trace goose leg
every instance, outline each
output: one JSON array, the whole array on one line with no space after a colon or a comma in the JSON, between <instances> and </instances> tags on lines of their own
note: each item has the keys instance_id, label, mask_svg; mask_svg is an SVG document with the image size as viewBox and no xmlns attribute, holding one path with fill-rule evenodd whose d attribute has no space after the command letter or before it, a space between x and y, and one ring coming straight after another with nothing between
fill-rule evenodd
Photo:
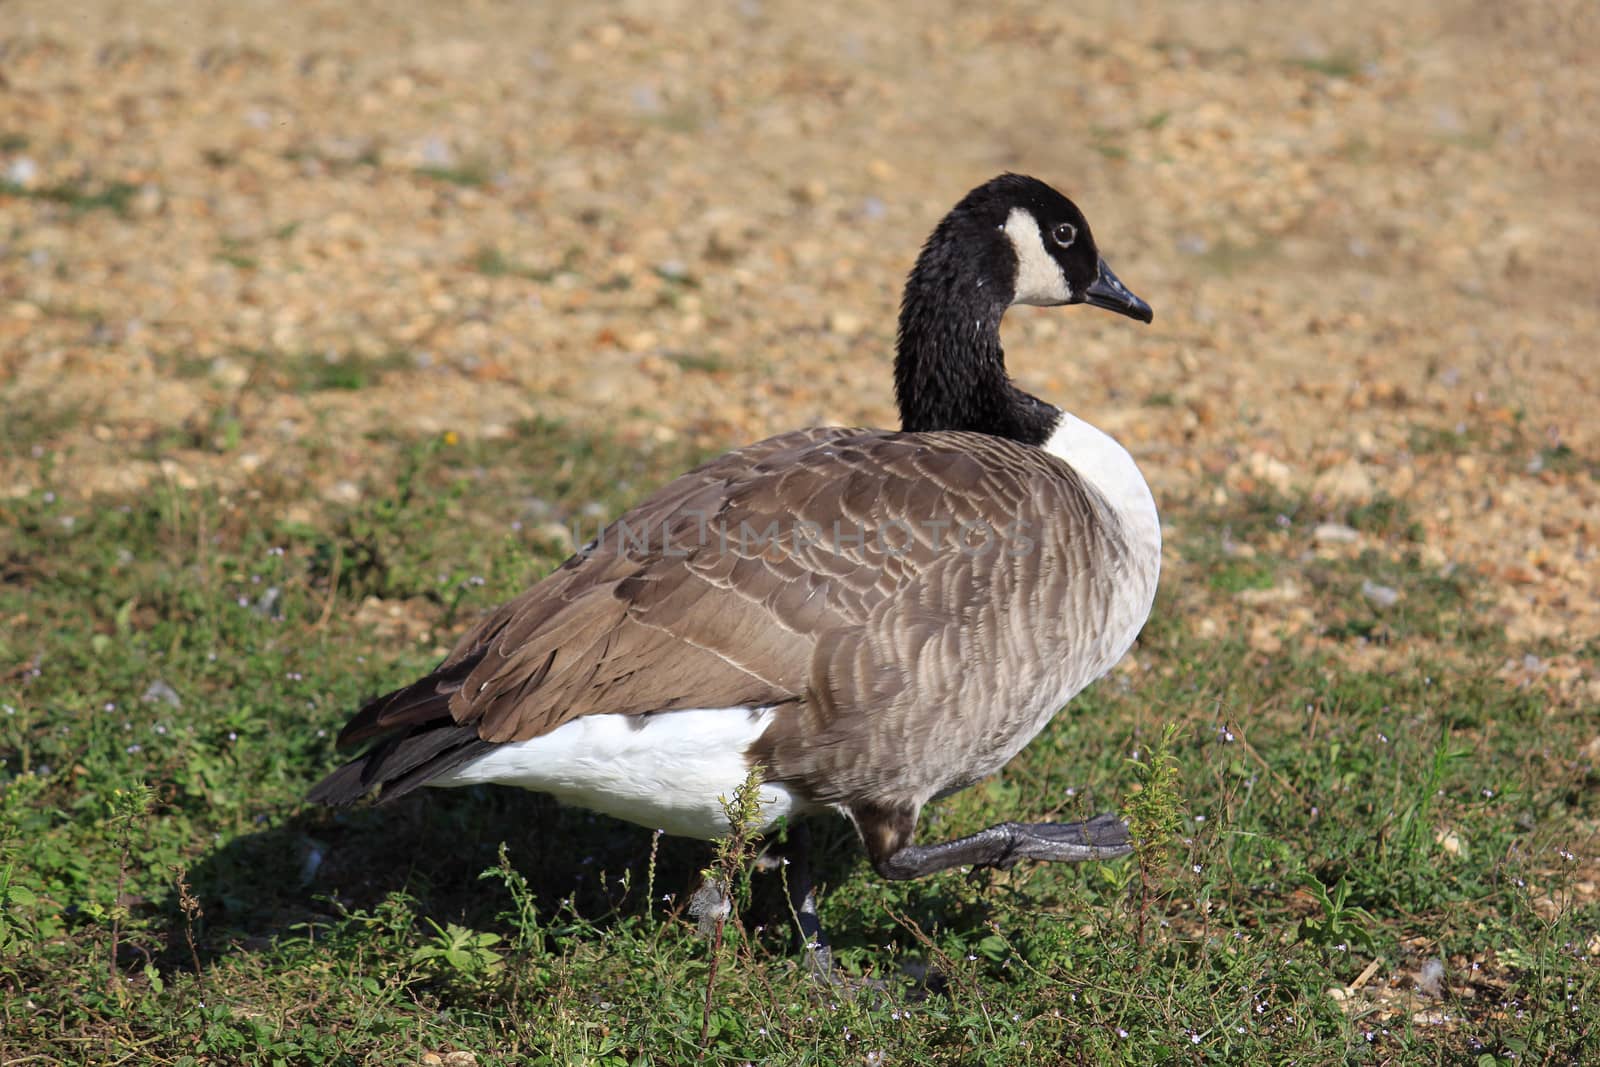
<instances>
[{"instance_id":1,"label":"goose leg","mask_svg":"<svg viewBox=\"0 0 1600 1067\"><path fill-rule=\"evenodd\" d=\"M799 927L799 931L809 970L814 977L827 981L832 977L831 949L817 913L814 885L809 864L809 830L802 821L789 824L785 841L773 845L766 855L776 861L780 873L784 878L790 907Z\"/></svg>"},{"instance_id":2,"label":"goose leg","mask_svg":"<svg viewBox=\"0 0 1600 1067\"><path fill-rule=\"evenodd\" d=\"M1115 859L1132 853L1127 825L1114 814L1101 814L1086 821L1070 823L1001 823L963 838L932 845L910 844L917 813L901 809L887 810L867 805L850 809L877 871L886 878L899 880L915 878L963 865L1007 869L1024 859L1059 862Z\"/></svg>"}]
</instances>

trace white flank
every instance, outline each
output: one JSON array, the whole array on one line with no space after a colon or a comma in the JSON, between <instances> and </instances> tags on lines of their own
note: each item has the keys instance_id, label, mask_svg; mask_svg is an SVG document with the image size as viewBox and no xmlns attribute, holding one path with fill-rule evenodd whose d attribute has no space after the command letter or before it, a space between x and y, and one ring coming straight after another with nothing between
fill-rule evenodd
<instances>
[{"instance_id":1,"label":"white flank","mask_svg":"<svg viewBox=\"0 0 1600 1067\"><path fill-rule=\"evenodd\" d=\"M748 774L745 752L773 720L773 708L736 708L690 709L641 715L600 714L580 717L543 736L526 741L501 743L483 756L426 783L431 786L456 787L484 784L510 785L549 794L561 801L676 835L705 839L726 835L730 825L719 798L731 799ZM761 824L764 829L783 817L801 813L807 806L780 783L766 783L759 789Z\"/></svg>"},{"instance_id":2,"label":"white flank","mask_svg":"<svg viewBox=\"0 0 1600 1067\"><path fill-rule=\"evenodd\" d=\"M1012 242L1018 262L1012 303L1040 306L1054 306L1068 303L1072 298L1072 292L1060 265L1045 247L1038 223L1031 212L1021 207L1012 207L1003 229Z\"/></svg>"}]
</instances>

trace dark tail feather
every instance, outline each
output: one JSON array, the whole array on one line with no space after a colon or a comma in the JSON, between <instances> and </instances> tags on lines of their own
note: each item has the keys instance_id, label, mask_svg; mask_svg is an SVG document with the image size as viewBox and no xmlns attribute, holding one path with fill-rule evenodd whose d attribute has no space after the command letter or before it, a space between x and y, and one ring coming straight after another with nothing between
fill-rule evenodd
<instances>
[{"instance_id":1,"label":"dark tail feather","mask_svg":"<svg viewBox=\"0 0 1600 1067\"><path fill-rule=\"evenodd\" d=\"M448 703L481 658L481 651L456 663L444 665L415 682L367 702L340 732L336 745L342 749L406 727L425 728L438 721L452 722Z\"/></svg>"},{"instance_id":2,"label":"dark tail feather","mask_svg":"<svg viewBox=\"0 0 1600 1067\"><path fill-rule=\"evenodd\" d=\"M332 772L309 792L308 800L331 806L348 806L379 786L383 789L379 803L389 802L484 752L489 744L480 740L477 723L457 724L450 713L450 700L477 659L472 656L467 662L448 665L414 683L367 702L341 732L337 744L342 749L367 740L376 741L367 752Z\"/></svg>"},{"instance_id":3,"label":"dark tail feather","mask_svg":"<svg viewBox=\"0 0 1600 1067\"><path fill-rule=\"evenodd\" d=\"M403 796L439 776L479 757L493 747L492 743L481 740L478 736L476 726L455 728L456 737L447 745L439 745L440 750L423 760L414 761L414 765L403 773L398 773L400 762L393 768L386 767L383 789L379 803L386 803ZM442 730L431 733L443 734ZM421 741L422 737L413 739Z\"/></svg>"},{"instance_id":4,"label":"dark tail feather","mask_svg":"<svg viewBox=\"0 0 1600 1067\"><path fill-rule=\"evenodd\" d=\"M483 754L492 746L479 738L476 725L450 725L423 727L406 736L382 741L370 751L335 770L314 787L308 795L309 801L335 807L349 806L375 788L382 787L379 803L386 803L406 794L430 780Z\"/></svg>"},{"instance_id":5,"label":"dark tail feather","mask_svg":"<svg viewBox=\"0 0 1600 1067\"><path fill-rule=\"evenodd\" d=\"M328 775L309 792L307 799L313 803L336 807L349 806L362 797L372 787L367 777L368 757L363 756L340 767Z\"/></svg>"}]
</instances>

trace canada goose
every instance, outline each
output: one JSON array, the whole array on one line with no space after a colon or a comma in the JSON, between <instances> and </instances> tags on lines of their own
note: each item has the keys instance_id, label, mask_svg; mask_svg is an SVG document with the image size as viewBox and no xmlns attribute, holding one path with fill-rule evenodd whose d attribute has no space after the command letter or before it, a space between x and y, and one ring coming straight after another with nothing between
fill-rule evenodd
<instances>
[{"instance_id":1,"label":"canada goose","mask_svg":"<svg viewBox=\"0 0 1600 1067\"><path fill-rule=\"evenodd\" d=\"M1022 859L1080 861L1128 854L1128 829L1111 814L1080 823L1003 823L959 840L920 846L912 838L923 805L1000 770L1080 690L1110 669L1130 647L1150 612L1160 565L1160 530L1153 498L1132 457L1110 436L1013 386L1005 369L998 324L1009 305L1091 304L1149 323L1152 309L1124 287L1100 256L1083 213L1040 180L1006 173L969 192L934 229L908 278L900 313L894 377L903 430L810 428L776 436L718 457L657 490L549 576L475 625L430 675L366 704L340 733L339 747L376 742L312 789L311 800L341 806L380 786L385 802L421 786L516 785L668 833L711 839L729 830L722 803L759 764L762 826L830 807L852 820L878 873L899 880L967 864L1007 867ZM807 937L820 939L806 874L792 869L791 886Z\"/></svg>"}]
</instances>

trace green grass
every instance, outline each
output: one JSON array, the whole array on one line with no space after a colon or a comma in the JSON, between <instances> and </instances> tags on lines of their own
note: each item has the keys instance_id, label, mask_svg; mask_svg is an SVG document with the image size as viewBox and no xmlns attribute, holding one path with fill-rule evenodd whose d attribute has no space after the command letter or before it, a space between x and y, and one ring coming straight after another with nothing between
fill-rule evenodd
<instances>
[{"instance_id":1,"label":"green grass","mask_svg":"<svg viewBox=\"0 0 1600 1067\"><path fill-rule=\"evenodd\" d=\"M1292 66L1333 78L1346 79L1354 77L1360 73L1363 64L1361 58L1353 53L1337 52L1318 57L1297 57L1289 61Z\"/></svg>"},{"instance_id":2,"label":"green grass","mask_svg":"<svg viewBox=\"0 0 1600 1067\"><path fill-rule=\"evenodd\" d=\"M216 257L219 261L227 263L241 270L255 270L261 265L258 256L250 254L250 246L248 242L224 236L221 242L221 248Z\"/></svg>"},{"instance_id":3,"label":"green grass","mask_svg":"<svg viewBox=\"0 0 1600 1067\"><path fill-rule=\"evenodd\" d=\"M1459 455L1484 451L1489 443L1489 436L1485 428L1463 424L1454 428L1420 425L1412 427L1408 436L1408 449L1417 455L1442 454Z\"/></svg>"},{"instance_id":4,"label":"green grass","mask_svg":"<svg viewBox=\"0 0 1600 1067\"><path fill-rule=\"evenodd\" d=\"M694 372L708 374L717 374L728 370L731 365L728 359L711 353L691 352L668 352L665 356L684 370Z\"/></svg>"},{"instance_id":5,"label":"green grass","mask_svg":"<svg viewBox=\"0 0 1600 1067\"><path fill-rule=\"evenodd\" d=\"M562 273L570 272L580 256L579 249L568 248L560 265L545 269L533 267L512 258L495 246L484 245L475 250L467 265L473 270L488 277L516 277L542 283L549 282Z\"/></svg>"},{"instance_id":6,"label":"green grass","mask_svg":"<svg viewBox=\"0 0 1600 1067\"><path fill-rule=\"evenodd\" d=\"M447 184L470 188L484 187L493 179L493 173L487 162L480 160L471 160L455 166L426 165L415 168L414 173L421 177Z\"/></svg>"},{"instance_id":7,"label":"green grass","mask_svg":"<svg viewBox=\"0 0 1600 1067\"><path fill-rule=\"evenodd\" d=\"M248 370L243 387L247 389L307 393L327 391L353 391L375 386L388 374L417 367L416 358L408 351L399 349L375 356L336 352L284 351L265 349L235 349L226 358L242 364ZM173 372L181 378L202 378L212 373L214 361L203 359L182 359L173 366Z\"/></svg>"},{"instance_id":8,"label":"green grass","mask_svg":"<svg viewBox=\"0 0 1600 1067\"><path fill-rule=\"evenodd\" d=\"M134 195L138 192L138 186L127 182L115 181L105 183L65 182L36 188L24 186L10 181L0 180L0 195L41 201L63 205L75 216L97 210L107 210L123 217L128 216Z\"/></svg>"},{"instance_id":9,"label":"green grass","mask_svg":"<svg viewBox=\"0 0 1600 1067\"><path fill-rule=\"evenodd\" d=\"M1504 465L1520 474L1583 475L1600 481L1600 460L1581 454L1565 443L1551 443L1533 433L1519 413L1506 423L1485 422L1474 424L1461 423L1452 428L1424 425L1412 426L1408 433L1408 449L1416 456L1471 456L1481 461Z\"/></svg>"},{"instance_id":10,"label":"green grass","mask_svg":"<svg viewBox=\"0 0 1600 1067\"><path fill-rule=\"evenodd\" d=\"M1525 469L1530 472L1547 471L1559 474L1571 474L1580 473L1587 474L1590 479L1600 480L1600 462L1588 458L1576 452L1565 444L1540 447L1529 461Z\"/></svg>"},{"instance_id":11,"label":"green grass","mask_svg":"<svg viewBox=\"0 0 1600 1067\"><path fill-rule=\"evenodd\" d=\"M1001 776L929 807L921 834L934 841L1008 818L1072 817L1117 806L1179 831L1131 861L886 883L872 874L842 821L817 825L822 907L844 973L883 981L879 994L816 986L797 964L775 874L749 875L749 899L724 931L716 967L683 908L713 852L523 794L484 789L415 796L386 809L333 813L303 805L304 791L333 764L332 735L360 699L424 671L467 620L560 562L535 527L613 513L698 457L538 422L493 445L372 439L360 504L326 511L310 488L262 476L246 493L177 492L81 501L63 464L56 485L0 506L0 1061L252 1064L416 1063L424 1051L474 1050L480 1063L1244 1063L1575 1063L1600 1055L1600 982L1592 942L1600 911L1580 883L1595 880L1599 777L1576 753L1593 734L1592 713L1496 677L1510 649L1480 612L1483 587L1424 566L1400 504L1362 516L1316 516L1307 500L1245 496L1224 506L1168 501L1175 557L1133 671L1116 673L1082 695ZM1270 656L1250 647L1240 590L1288 581L1302 589L1317 624ZM1308 551L1312 525L1331 517L1363 529L1361 551L1331 559ZM1368 577L1402 592L1394 608L1378 611L1359 592ZM1436 996L1413 988L1430 959L1446 969ZM310 523L282 519L293 503L313 504ZM1346 655L1376 646L1388 661ZM387 626L391 607L415 626Z\"/></svg>"}]
</instances>

